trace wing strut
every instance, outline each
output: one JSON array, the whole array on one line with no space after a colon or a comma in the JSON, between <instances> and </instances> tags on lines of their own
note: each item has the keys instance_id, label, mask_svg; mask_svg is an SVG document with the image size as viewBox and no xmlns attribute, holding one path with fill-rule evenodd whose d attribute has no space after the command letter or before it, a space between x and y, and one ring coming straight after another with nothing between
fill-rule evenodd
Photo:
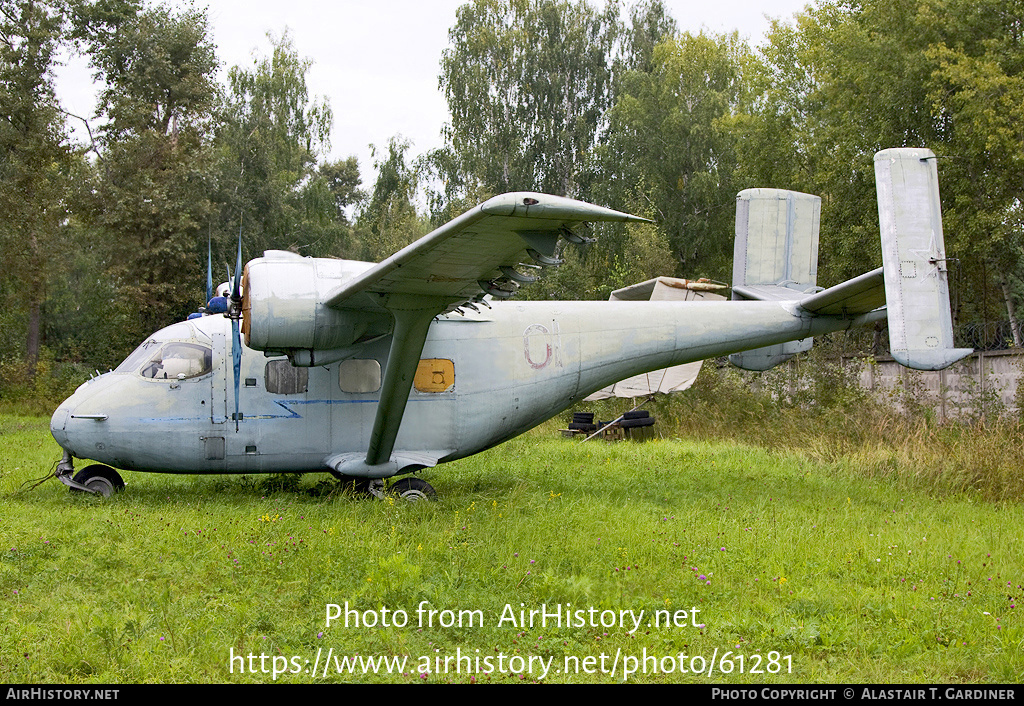
<instances>
[{"instance_id":1,"label":"wing strut","mask_svg":"<svg viewBox=\"0 0 1024 706\"><path fill-rule=\"evenodd\" d=\"M448 302L407 295L392 295L386 306L394 316L395 322L393 336L366 458L367 465L373 466L389 462L411 390L415 374L430 325L434 317L445 310Z\"/></svg>"}]
</instances>

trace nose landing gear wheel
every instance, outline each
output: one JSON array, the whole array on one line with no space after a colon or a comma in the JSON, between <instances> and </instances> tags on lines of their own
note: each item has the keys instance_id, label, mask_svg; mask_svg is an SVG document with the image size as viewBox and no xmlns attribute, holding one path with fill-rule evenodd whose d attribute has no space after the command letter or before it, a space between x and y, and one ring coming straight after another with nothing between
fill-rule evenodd
<instances>
[{"instance_id":1,"label":"nose landing gear wheel","mask_svg":"<svg viewBox=\"0 0 1024 706\"><path fill-rule=\"evenodd\" d=\"M73 481L84 486L94 493L107 497L124 490L125 484L122 478L113 468L100 464L93 464L75 474ZM75 488L71 488L71 492L85 492Z\"/></svg>"},{"instance_id":2,"label":"nose landing gear wheel","mask_svg":"<svg viewBox=\"0 0 1024 706\"><path fill-rule=\"evenodd\" d=\"M392 484L388 490L389 494L411 502L415 502L423 500L434 501L437 499L437 494L433 487L425 481L419 478L404 478Z\"/></svg>"}]
</instances>

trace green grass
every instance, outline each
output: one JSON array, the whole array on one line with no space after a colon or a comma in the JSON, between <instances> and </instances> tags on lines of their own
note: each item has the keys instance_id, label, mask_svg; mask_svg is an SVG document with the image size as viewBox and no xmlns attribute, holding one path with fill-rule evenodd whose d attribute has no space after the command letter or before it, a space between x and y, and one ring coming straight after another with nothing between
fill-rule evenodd
<instances>
[{"instance_id":1,"label":"green grass","mask_svg":"<svg viewBox=\"0 0 1024 706\"><path fill-rule=\"evenodd\" d=\"M884 476L851 472L850 461L830 462L792 450L771 451L730 441L656 441L643 444L580 443L556 438L552 424L484 454L433 470L424 476L439 490L440 502L411 504L350 498L316 475L283 492L270 479L127 474L128 491L110 500L72 494L54 480L29 491L26 482L44 475L60 455L42 418L0 417L0 680L7 682L270 682L273 667L290 670L327 655L409 655L405 674L337 674L281 673L277 681L494 682L536 680L537 672L421 674L421 659L456 655L551 658L547 682L622 682L622 655L658 657L659 673L633 673L629 681L764 683L789 682L1020 682L1024 675L1022 508L1017 501L987 501L979 492L952 492ZM517 610L569 604L575 609L646 611L641 630L592 627L525 627L496 624L507 604ZM402 629L324 624L327 604L346 604L359 611L406 610L410 624ZM434 610L480 610L484 625L418 627L416 609L423 600ZM695 608L703 628L685 627L647 627L652 612ZM556 673L566 661L606 655L605 670L619 654L617 673ZM710 676L679 673L677 655L707 659L732 653ZM251 663L229 662L234 655L266 655Z\"/></svg>"}]
</instances>

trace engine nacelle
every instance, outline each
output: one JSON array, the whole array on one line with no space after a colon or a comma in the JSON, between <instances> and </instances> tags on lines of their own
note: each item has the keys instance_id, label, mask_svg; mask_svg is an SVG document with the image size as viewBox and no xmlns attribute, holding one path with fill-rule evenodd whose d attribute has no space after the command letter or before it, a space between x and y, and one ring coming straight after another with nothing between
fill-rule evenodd
<instances>
[{"instance_id":1,"label":"engine nacelle","mask_svg":"<svg viewBox=\"0 0 1024 706\"><path fill-rule=\"evenodd\" d=\"M263 257L250 261L245 268L243 283L243 330L246 346L257 350L284 352L340 349L383 331L370 330L380 326L380 318L363 312L338 310L327 307L323 303L329 293L372 266L372 263L320 258L308 258L286 251L267 251Z\"/></svg>"}]
</instances>

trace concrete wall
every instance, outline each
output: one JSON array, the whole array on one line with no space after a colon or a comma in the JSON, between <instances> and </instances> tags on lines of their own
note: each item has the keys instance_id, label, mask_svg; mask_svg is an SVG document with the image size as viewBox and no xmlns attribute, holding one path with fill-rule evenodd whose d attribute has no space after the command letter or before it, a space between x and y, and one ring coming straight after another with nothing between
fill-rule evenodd
<instances>
[{"instance_id":1,"label":"concrete wall","mask_svg":"<svg viewBox=\"0 0 1024 706\"><path fill-rule=\"evenodd\" d=\"M1018 387L1024 374L1024 352L1017 350L977 352L946 370L934 372L915 371L904 368L890 358L875 359L853 358L844 359L846 363L859 369L859 378L863 387L874 392L878 398L901 408L905 407L908 399L912 400L910 404L931 407L940 421L965 416L997 415L1016 412L1018 403L1017 395Z\"/></svg>"}]
</instances>

